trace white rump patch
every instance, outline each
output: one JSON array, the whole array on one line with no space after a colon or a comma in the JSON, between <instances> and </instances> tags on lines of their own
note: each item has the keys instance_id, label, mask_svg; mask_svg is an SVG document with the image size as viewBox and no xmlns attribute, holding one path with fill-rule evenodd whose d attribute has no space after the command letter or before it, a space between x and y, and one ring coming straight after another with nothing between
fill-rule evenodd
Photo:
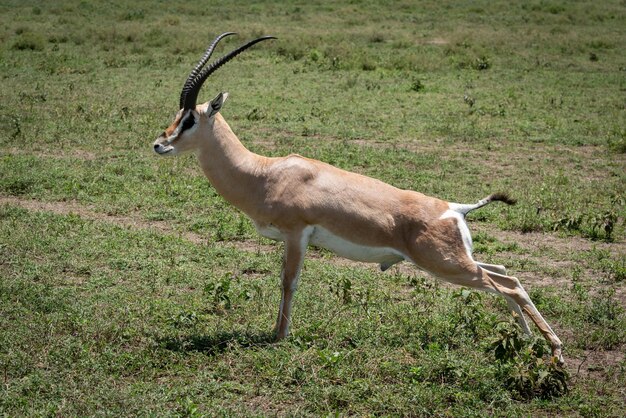
<instances>
[{"instance_id":1,"label":"white rump patch","mask_svg":"<svg viewBox=\"0 0 626 418\"><path fill-rule=\"evenodd\" d=\"M471 234L467 225L464 217L461 212L458 212L455 207L456 206L460 207L465 205L459 205L452 203L449 204L450 209L446 211L441 215L440 219L447 219L451 218L455 219L458 228L461 235L466 252L470 259L473 259L472 253L473 251L473 245L472 241Z\"/></svg>"}]
</instances>

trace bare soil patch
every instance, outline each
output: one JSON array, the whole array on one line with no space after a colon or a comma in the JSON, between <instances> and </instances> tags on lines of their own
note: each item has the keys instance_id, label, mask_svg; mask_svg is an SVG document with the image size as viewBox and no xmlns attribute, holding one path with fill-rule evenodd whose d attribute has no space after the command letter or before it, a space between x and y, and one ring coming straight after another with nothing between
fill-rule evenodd
<instances>
[{"instance_id":1,"label":"bare soil patch","mask_svg":"<svg viewBox=\"0 0 626 418\"><path fill-rule=\"evenodd\" d=\"M572 357L568 359L567 367L574 381L580 380L583 381L588 378L600 379L604 378L611 372L611 368L626 360L626 347L622 346L614 350L608 350L604 351L596 350L585 350L582 356L578 357Z\"/></svg>"},{"instance_id":2,"label":"bare soil patch","mask_svg":"<svg viewBox=\"0 0 626 418\"><path fill-rule=\"evenodd\" d=\"M532 252L548 250L561 255L566 259L574 252L590 251L596 249L606 250L615 255L626 253L626 242L614 242L610 243L599 241L592 241L576 236L569 236L566 238L562 238L555 234L550 234L534 232L524 233L513 231L506 231L500 230L488 224L480 223L472 223L471 228L477 231L485 232L501 241L511 243L516 243L521 247Z\"/></svg>"},{"instance_id":3,"label":"bare soil patch","mask_svg":"<svg viewBox=\"0 0 626 418\"><path fill-rule=\"evenodd\" d=\"M425 42L425 44L432 45L445 45L449 44L449 41L445 39L436 37Z\"/></svg>"},{"instance_id":4,"label":"bare soil patch","mask_svg":"<svg viewBox=\"0 0 626 418\"><path fill-rule=\"evenodd\" d=\"M531 271L522 270L515 272L515 276L519 278L524 285L543 287L556 287L566 288L573 285L573 275L576 268L579 272L580 281L588 286L590 293L594 294L608 285L606 281L606 273L589 267L588 262L582 255L598 250L608 251L614 259L626 256L626 241L609 243L598 241L591 241L575 236L570 236L563 238L555 234L537 233L524 233L500 230L491 225L482 223L471 223L470 229L477 232L482 232L494 237L505 244L516 243L522 251L523 255L504 252L498 254L498 258L507 259L522 258L541 268L535 268ZM626 309L626 283L618 283L610 287L615 291L615 298ZM537 273L537 270L550 273Z\"/></svg>"},{"instance_id":5,"label":"bare soil patch","mask_svg":"<svg viewBox=\"0 0 626 418\"><path fill-rule=\"evenodd\" d=\"M84 219L107 222L126 227L140 229L156 230L165 233L179 235L188 240L197 244L206 243L207 239L198 234L177 231L167 223L162 221L147 221L143 220L138 217L128 216L119 216L106 214L95 211L91 208L74 201L50 202L45 202L36 200L13 197L1 196L0 201L1 206L7 204L21 207L28 210L49 212L61 215L68 215L72 214L77 215Z\"/></svg>"}]
</instances>

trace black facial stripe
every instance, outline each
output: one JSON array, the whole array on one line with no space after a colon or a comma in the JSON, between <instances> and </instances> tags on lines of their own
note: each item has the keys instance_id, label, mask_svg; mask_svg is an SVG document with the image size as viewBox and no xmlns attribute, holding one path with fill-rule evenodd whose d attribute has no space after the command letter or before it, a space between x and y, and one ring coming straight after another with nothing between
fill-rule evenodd
<instances>
[{"instance_id":1,"label":"black facial stripe","mask_svg":"<svg viewBox=\"0 0 626 418\"><path fill-rule=\"evenodd\" d=\"M186 130L191 128L195 124L195 120L194 116L190 113L187 118L184 119L181 126L181 133Z\"/></svg>"}]
</instances>

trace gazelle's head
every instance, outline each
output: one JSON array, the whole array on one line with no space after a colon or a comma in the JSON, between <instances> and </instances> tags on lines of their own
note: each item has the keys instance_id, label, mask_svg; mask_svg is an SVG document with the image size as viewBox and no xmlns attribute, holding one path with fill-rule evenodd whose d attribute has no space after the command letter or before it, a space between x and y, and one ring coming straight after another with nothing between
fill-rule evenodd
<instances>
[{"instance_id":1,"label":"gazelle's head","mask_svg":"<svg viewBox=\"0 0 626 418\"><path fill-rule=\"evenodd\" d=\"M180 109L173 122L157 139L154 143L154 151L160 155L174 155L193 150L198 148L202 135L203 128L208 127L213 123L215 115L219 112L228 96L228 93L219 93L213 100L200 105L196 105L198 94L205 80L215 71L240 53L257 43L269 39L276 39L272 36L265 36L252 40L215 61L207 67L203 68L210 58L215 47L222 38L235 34L231 32L226 32L217 37L208 48L196 66L189 75L182 89L180 99Z\"/></svg>"}]
</instances>

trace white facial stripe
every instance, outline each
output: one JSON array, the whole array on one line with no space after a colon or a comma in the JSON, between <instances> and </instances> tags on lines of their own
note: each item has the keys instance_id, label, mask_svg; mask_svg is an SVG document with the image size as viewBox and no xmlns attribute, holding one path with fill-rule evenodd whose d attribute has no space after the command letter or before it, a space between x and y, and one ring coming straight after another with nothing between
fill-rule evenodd
<instances>
[{"instance_id":1,"label":"white facial stripe","mask_svg":"<svg viewBox=\"0 0 626 418\"><path fill-rule=\"evenodd\" d=\"M186 129L186 131L193 132L197 127L197 123L194 116L192 111L189 111L186 116L183 117L175 130L166 140L163 145L170 146L179 136L182 132L182 128L185 123L190 117L194 119L194 125L190 128Z\"/></svg>"}]
</instances>

